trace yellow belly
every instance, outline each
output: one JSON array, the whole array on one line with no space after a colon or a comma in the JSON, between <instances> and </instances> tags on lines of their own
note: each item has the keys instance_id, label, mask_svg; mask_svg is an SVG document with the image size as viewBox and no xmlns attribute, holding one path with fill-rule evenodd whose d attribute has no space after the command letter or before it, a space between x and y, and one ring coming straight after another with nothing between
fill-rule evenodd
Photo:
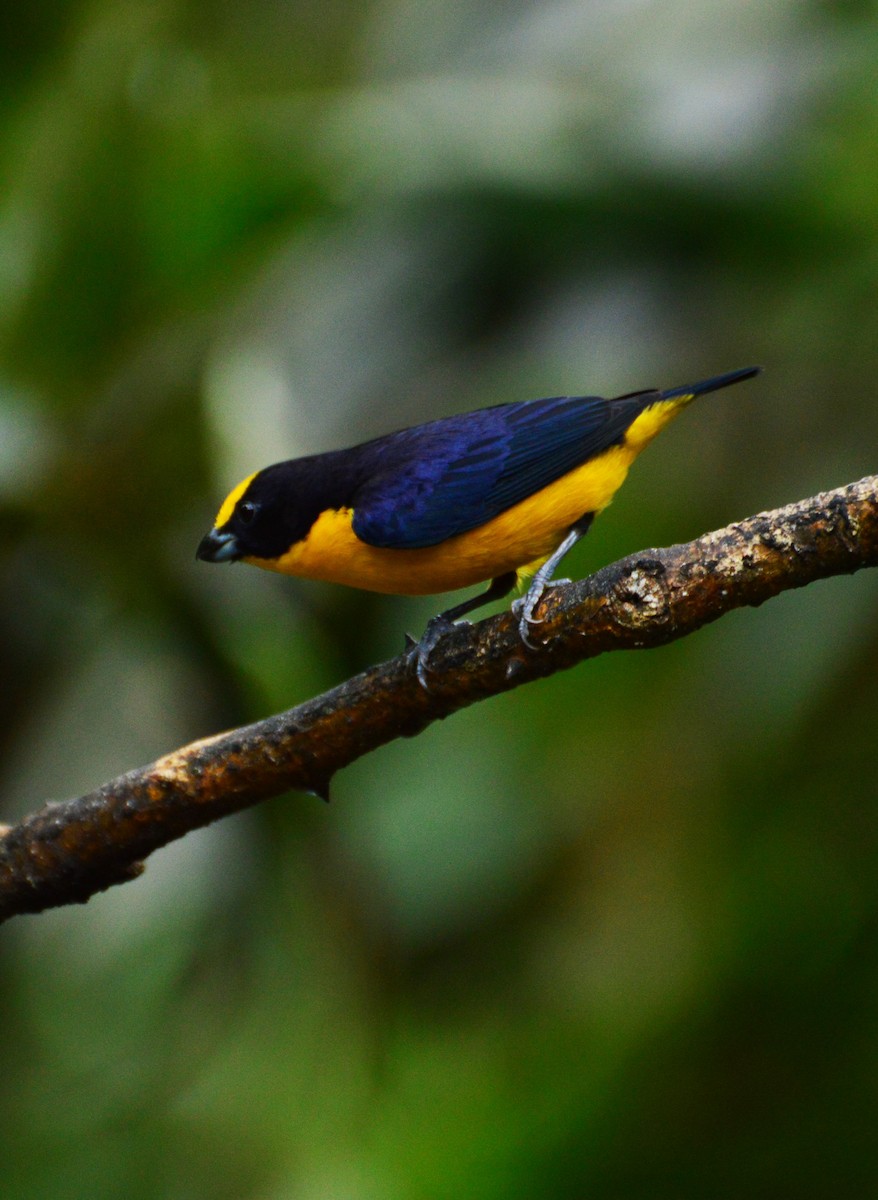
<instances>
[{"instance_id":1,"label":"yellow belly","mask_svg":"<svg viewBox=\"0 0 878 1200\"><path fill-rule=\"evenodd\" d=\"M278 559L246 558L249 563L273 571L386 593L419 595L460 589L515 571L533 570L555 550L573 523L587 513L598 513L610 503L638 453L687 401L688 397L654 405L635 420L621 445L609 449L483 525L432 547L413 549L391 549L370 546L357 538L352 529L353 510L329 510L321 514L306 537Z\"/></svg>"}]
</instances>

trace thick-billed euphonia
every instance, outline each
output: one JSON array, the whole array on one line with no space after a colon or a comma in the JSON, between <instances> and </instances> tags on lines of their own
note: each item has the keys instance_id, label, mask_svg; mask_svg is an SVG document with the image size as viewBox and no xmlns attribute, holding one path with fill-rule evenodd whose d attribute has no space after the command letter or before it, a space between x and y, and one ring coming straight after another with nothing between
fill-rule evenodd
<instances>
[{"instance_id":1,"label":"thick-billed euphonia","mask_svg":"<svg viewBox=\"0 0 878 1200\"><path fill-rule=\"evenodd\" d=\"M645 390L608 400L592 396L559 397L512 403L443 418L375 438L351 448L284 461L255 472L233 489L220 508L213 529L201 540L196 557L211 562L243 561L269 570L386 593L415 594L441 593L491 580L490 588L433 618L418 646L419 677L424 681L428 654L452 622L487 602L505 596L520 578L535 573L518 611L521 636L527 644L534 611L559 562L613 498L634 459L664 426L696 397L754 376L760 368L750 367L666 391Z\"/></svg>"}]
</instances>

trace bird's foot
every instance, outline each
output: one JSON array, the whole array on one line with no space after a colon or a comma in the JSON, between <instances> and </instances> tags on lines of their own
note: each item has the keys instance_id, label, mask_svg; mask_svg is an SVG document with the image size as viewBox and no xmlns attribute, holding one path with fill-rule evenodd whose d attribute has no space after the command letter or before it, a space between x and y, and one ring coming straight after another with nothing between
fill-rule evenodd
<instances>
[{"instance_id":1,"label":"bird's foot","mask_svg":"<svg viewBox=\"0 0 878 1200\"><path fill-rule=\"evenodd\" d=\"M416 641L411 635L406 634L405 649L412 655L419 683L426 691L430 690L428 680L429 670L428 661L431 654L440 641L456 628L469 625L468 621L461 620L453 621L442 613L430 619L420 640Z\"/></svg>"},{"instance_id":2,"label":"bird's foot","mask_svg":"<svg viewBox=\"0 0 878 1200\"><path fill-rule=\"evenodd\" d=\"M513 602L512 607L512 612L518 619L520 638L524 645L531 650L539 650L539 645L531 640L529 635L531 626L542 624L545 618L535 618L533 614L543 598L547 587L562 586L572 582L568 579L552 580L551 584L540 581L535 581L536 585L532 584L527 593Z\"/></svg>"}]
</instances>

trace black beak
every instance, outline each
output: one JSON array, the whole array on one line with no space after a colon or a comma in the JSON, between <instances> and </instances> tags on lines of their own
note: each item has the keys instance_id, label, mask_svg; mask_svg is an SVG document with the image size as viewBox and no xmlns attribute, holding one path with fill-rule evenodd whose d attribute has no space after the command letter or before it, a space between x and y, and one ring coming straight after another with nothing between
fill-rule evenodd
<instances>
[{"instance_id":1,"label":"black beak","mask_svg":"<svg viewBox=\"0 0 878 1200\"><path fill-rule=\"evenodd\" d=\"M238 561L242 556L242 551L236 537L232 532L213 529L200 542L196 552L196 558L207 562L220 563Z\"/></svg>"}]
</instances>

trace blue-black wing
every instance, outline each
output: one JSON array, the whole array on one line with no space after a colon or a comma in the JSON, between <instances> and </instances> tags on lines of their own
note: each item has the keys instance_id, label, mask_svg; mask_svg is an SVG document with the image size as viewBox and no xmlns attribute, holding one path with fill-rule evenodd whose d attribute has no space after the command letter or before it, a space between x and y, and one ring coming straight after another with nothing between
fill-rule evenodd
<instances>
[{"instance_id":1,"label":"blue-black wing","mask_svg":"<svg viewBox=\"0 0 878 1200\"><path fill-rule=\"evenodd\" d=\"M483 524L618 442L640 411L661 398L654 390L610 401L597 397L561 397L503 405L433 422L381 438L357 448L366 469L354 500L353 530L360 539L372 545L393 548L415 548L431 546Z\"/></svg>"}]
</instances>

